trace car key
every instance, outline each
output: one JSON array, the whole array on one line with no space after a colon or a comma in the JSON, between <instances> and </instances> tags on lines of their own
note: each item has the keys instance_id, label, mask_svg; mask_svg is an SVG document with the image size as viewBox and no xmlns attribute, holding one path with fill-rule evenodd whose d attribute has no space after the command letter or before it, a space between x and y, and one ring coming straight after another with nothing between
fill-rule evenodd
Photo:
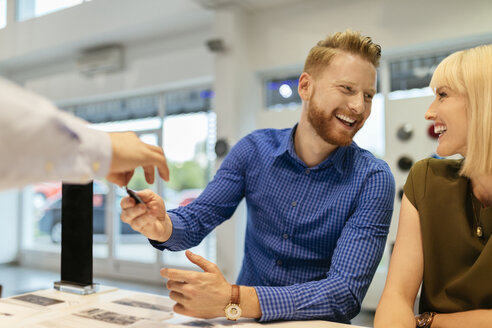
<instances>
[{"instance_id":1,"label":"car key","mask_svg":"<svg viewBox=\"0 0 492 328\"><path fill-rule=\"evenodd\" d=\"M138 196L136 192L130 189L125 186L126 191L130 197L134 199L136 203L136 204L143 203L144 203L142 199Z\"/></svg>"}]
</instances>

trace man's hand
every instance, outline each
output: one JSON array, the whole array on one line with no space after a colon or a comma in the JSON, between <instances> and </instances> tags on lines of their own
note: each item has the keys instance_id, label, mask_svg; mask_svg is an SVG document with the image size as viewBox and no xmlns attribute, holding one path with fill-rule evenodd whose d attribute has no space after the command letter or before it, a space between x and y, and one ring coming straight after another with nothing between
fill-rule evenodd
<instances>
[{"instance_id":1,"label":"man's hand","mask_svg":"<svg viewBox=\"0 0 492 328\"><path fill-rule=\"evenodd\" d=\"M160 177L167 181L169 180L169 171L165 157L162 148L144 143L139 139L135 133L131 132L125 132L123 133L109 133L110 138L112 145L112 159L109 172L106 178L111 182L121 186L127 185L133 175L134 169L140 166L144 169L146 181L151 185L154 181L154 167L157 167Z\"/></svg>"},{"instance_id":2,"label":"man's hand","mask_svg":"<svg viewBox=\"0 0 492 328\"><path fill-rule=\"evenodd\" d=\"M160 271L161 276L168 279L167 287L170 291L169 297L178 303L174 307L174 312L185 315L202 318L224 317L224 309L229 303L231 295L232 287L226 280L220 271L217 265L196 254L193 253L188 250L186 253L187 258L193 263L200 267L205 272L188 271L184 270L163 268Z\"/></svg>"},{"instance_id":3,"label":"man's hand","mask_svg":"<svg viewBox=\"0 0 492 328\"><path fill-rule=\"evenodd\" d=\"M129 224L132 228L134 230L139 232L148 238L157 241L164 242L168 240L172 233L172 223L168 215L167 216L165 205L161 197L150 190L145 190L137 192L137 194L144 202L144 204L136 204L134 199L130 197L124 197L121 201L122 212L120 217L122 221Z\"/></svg>"}]
</instances>

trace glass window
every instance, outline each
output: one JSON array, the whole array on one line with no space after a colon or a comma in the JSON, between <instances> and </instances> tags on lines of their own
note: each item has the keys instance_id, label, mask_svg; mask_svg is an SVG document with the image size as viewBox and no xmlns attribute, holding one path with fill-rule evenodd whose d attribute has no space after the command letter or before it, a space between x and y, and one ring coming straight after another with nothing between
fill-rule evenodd
<instances>
[{"instance_id":1,"label":"glass window","mask_svg":"<svg viewBox=\"0 0 492 328\"><path fill-rule=\"evenodd\" d=\"M23 211L24 215L23 244L25 248L54 252L60 252L61 231L62 186L61 182L42 182L30 186L24 189L23 194ZM110 184L105 181L95 180L93 184L93 223L94 257L107 257L108 253L107 247L99 247L98 245L106 243L107 239L106 225L105 221L107 204L110 198L109 191Z\"/></svg>"},{"instance_id":2,"label":"glass window","mask_svg":"<svg viewBox=\"0 0 492 328\"><path fill-rule=\"evenodd\" d=\"M43 182L24 188L23 193L23 215L24 219L23 228L23 244L25 248L48 251L60 252L61 230L61 182Z\"/></svg>"},{"instance_id":3,"label":"glass window","mask_svg":"<svg viewBox=\"0 0 492 328\"><path fill-rule=\"evenodd\" d=\"M214 92L209 89L191 89L187 90L174 91L166 94L165 101L166 115L172 115L190 113L194 113L204 111L209 111L211 107L211 100L214 96Z\"/></svg>"},{"instance_id":4,"label":"glass window","mask_svg":"<svg viewBox=\"0 0 492 328\"><path fill-rule=\"evenodd\" d=\"M7 1L5 0L0 0L0 29L5 27L6 26L7 18Z\"/></svg>"},{"instance_id":5,"label":"glass window","mask_svg":"<svg viewBox=\"0 0 492 328\"><path fill-rule=\"evenodd\" d=\"M198 196L210 179L215 158L214 148L216 136L216 115L210 111L210 101L214 93L204 87L163 94L134 97L87 104L69 106L64 109L92 123L93 128L109 132L126 131L134 131L143 142L154 145L164 145L171 173L171 181L165 185L163 180L157 178L154 184L150 185L145 181L144 172L140 167L135 172L127 187L135 190L150 189L163 197L168 209L186 205ZM159 263L163 261L178 266L191 266L182 252L175 253L158 251L151 246L146 238L133 230L130 226L120 220L121 209L120 204L122 198L126 196L124 189L104 180L94 182L93 214L94 234L93 254L95 258L100 258L147 264ZM47 182L29 186L23 189L23 249L60 253L61 229L61 182ZM215 262L215 235L211 234L193 251ZM167 117L162 116L165 110L161 107L165 102ZM171 113L167 111L169 105Z\"/></svg>"},{"instance_id":6,"label":"glass window","mask_svg":"<svg viewBox=\"0 0 492 328\"><path fill-rule=\"evenodd\" d=\"M147 238L132 229L130 225L120 220L121 210L120 201L127 195L124 189L115 185L107 184L112 191L108 195L109 200L106 209L106 221L112 232L104 231L111 237L114 244L114 257L118 259L140 262L153 263L156 259L156 250L149 245ZM154 145L160 145L158 136L163 120L159 117L153 117L144 119L102 123L92 125L96 128L107 132L128 131L130 130L136 132L139 137L143 142ZM149 189L157 193L159 183L157 177L154 184L150 185L146 182L144 172L142 168L137 168L132 178L128 184L128 188L135 190ZM108 240L104 239L98 240L94 239L94 256L98 257L105 254L105 252L108 248Z\"/></svg>"},{"instance_id":7,"label":"glass window","mask_svg":"<svg viewBox=\"0 0 492 328\"><path fill-rule=\"evenodd\" d=\"M93 123L120 122L114 128L124 130L122 126L122 121L130 121L125 130L135 130L134 125L136 119L140 119L149 118L158 119L159 96L154 95L142 96L111 100L103 102L84 104L72 106L64 106L65 110L89 122ZM143 125L139 125L138 129L148 129L148 122L144 121ZM112 127L112 123L108 124Z\"/></svg>"},{"instance_id":8,"label":"glass window","mask_svg":"<svg viewBox=\"0 0 492 328\"><path fill-rule=\"evenodd\" d=\"M390 62L391 86L391 91L415 89L424 88L428 86L430 82L433 73L438 64L447 56L452 52L447 52L438 55L422 57L416 57L397 60Z\"/></svg>"},{"instance_id":9,"label":"glass window","mask_svg":"<svg viewBox=\"0 0 492 328\"><path fill-rule=\"evenodd\" d=\"M199 196L209 181L211 177L215 156L214 147L216 136L216 118L215 113L209 112L196 113L167 116L164 121L163 135L167 161L169 166L171 179L165 186L164 193L166 208L170 209L189 204ZM201 244L191 250L213 262L216 262L215 241L215 235L213 233L203 240ZM181 266L189 266L191 262L185 257L184 252L166 252L162 253L164 263L170 263Z\"/></svg>"},{"instance_id":10,"label":"glass window","mask_svg":"<svg viewBox=\"0 0 492 328\"><path fill-rule=\"evenodd\" d=\"M470 44L467 46L458 46L455 48L444 51L438 51L429 54L416 56L393 59L389 61L390 73L390 91L393 92L403 90L422 89L428 87L433 74L439 63L449 55L456 51L465 49L473 46L477 46L481 44ZM416 91L417 95L420 91Z\"/></svg>"},{"instance_id":11,"label":"glass window","mask_svg":"<svg viewBox=\"0 0 492 328\"><path fill-rule=\"evenodd\" d=\"M17 0L17 13L16 11L18 21L23 21L55 12L64 9L78 5L86 1L91 1L89 0Z\"/></svg>"},{"instance_id":12,"label":"glass window","mask_svg":"<svg viewBox=\"0 0 492 328\"><path fill-rule=\"evenodd\" d=\"M267 109L272 110L282 110L286 108L293 107L294 109L299 107L301 103L300 97L298 93L298 83L299 75L297 75L282 79L273 79L265 81L265 85L264 87L266 99L266 105Z\"/></svg>"}]
</instances>

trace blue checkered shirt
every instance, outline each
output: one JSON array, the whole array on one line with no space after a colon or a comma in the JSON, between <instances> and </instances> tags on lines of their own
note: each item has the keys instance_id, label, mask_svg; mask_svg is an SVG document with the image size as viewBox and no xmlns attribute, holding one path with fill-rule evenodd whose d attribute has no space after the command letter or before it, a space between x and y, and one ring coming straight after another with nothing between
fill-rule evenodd
<instances>
[{"instance_id":1,"label":"blue checkered shirt","mask_svg":"<svg viewBox=\"0 0 492 328\"><path fill-rule=\"evenodd\" d=\"M247 222L244 259L237 283L242 285L255 286L262 312L260 321L322 319L347 323L359 312L361 303L375 272L383 252L393 209L394 191L394 179L387 164L353 143L349 146L337 148L326 160L314 167L307 167L295 153L293 141L295 128L280 130L269 129L256 131L243 138L231 149L214 178L199 197L189 205L168 212L173 222L173 232L171 238L162 244L150 241L158 249L181 250L195 246L218 225L231 217L240 201L245 197L247 206Z\"/></svg>"}]
</instances>

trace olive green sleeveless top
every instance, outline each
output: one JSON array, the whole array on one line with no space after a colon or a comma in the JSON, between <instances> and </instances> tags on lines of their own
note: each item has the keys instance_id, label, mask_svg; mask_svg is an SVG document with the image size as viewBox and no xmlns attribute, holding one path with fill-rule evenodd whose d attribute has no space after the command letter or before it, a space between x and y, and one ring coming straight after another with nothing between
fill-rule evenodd
<instances>
[{"instance_id":1,"label":"olive green sleeveless top","mask_svg":"<svg viewBox=\"0 0 492 328\"><path fill-rule=\"evenodd\" d=\"M432 311L443 313L492 308L492 243L490 236L492 232L492 207L483 208L481 204L471 193L469 179L458 175L462 160L425 159L416 163L411 170L404 188L405 195L419 212L423 244L424 262L423 282L419 307L421 312ZM477 223L483 227L483 236L480 238L476 236Z\"/></svg>"}]
</instances>

